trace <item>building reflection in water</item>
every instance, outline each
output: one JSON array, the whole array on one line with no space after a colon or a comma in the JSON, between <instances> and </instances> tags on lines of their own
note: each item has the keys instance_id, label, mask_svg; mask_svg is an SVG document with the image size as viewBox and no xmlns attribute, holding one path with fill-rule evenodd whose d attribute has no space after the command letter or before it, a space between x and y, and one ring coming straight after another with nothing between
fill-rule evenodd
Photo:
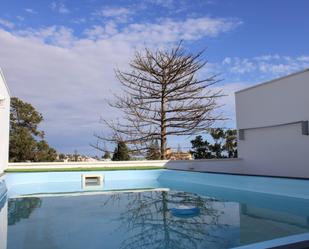
<instances>
[{"instance_id":1,"label":"building reflection in water","mask_svg":"<svg viewBox=\"0 0 309 249\"><path fill-rule=\"evenodd\" d=\"M19 222L20 220L29 218L31 213L35 210L33 209L39 208L41 205L41 199L36 197L29 197L25 198L20 198L10 199L8 203L8 225L13 225Z\"/></svg>"},{"instance_id":2,"label":"building reflection in water","mask_svg":"<svg viewBox=\"0 0 309 249\"><path fill-rule=\"evenodd\" d=\"M8 210L7 199L5 196L0 203L0 249L6 249L7 247L7 239L8 221Z\"/></svg>"}]
</instances>

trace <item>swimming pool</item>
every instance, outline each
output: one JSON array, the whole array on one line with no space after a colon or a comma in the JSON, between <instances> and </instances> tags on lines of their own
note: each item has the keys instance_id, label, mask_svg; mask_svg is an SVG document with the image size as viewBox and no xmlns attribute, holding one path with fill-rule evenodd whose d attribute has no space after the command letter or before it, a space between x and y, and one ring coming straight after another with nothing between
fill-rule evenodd
<instances>
[{"instance_id":1,"label":"swimming pool","mask_svg":"<svg viewBox=\"0 0 309 249\"><path fill-rule=\"evenodd\" d=\"M133 171L76 172L50 173L24 173L6 174L3 178L8 190L0 205L0 249L30 249L83 248L96 249L100 248L115 249L143 248L148 249L160 248L173 249L192 248L196 249L207 248L233 248L237 247L264 248L300 239L308 239L309 225L309 181L303 180L273 178L176 171L170 170L139 170ZM189 215L175 215L171 210L184 207L196 207L199 212ZM103 177L102 184L83 185L83 175Z\"/></svg>"}]
</instances>

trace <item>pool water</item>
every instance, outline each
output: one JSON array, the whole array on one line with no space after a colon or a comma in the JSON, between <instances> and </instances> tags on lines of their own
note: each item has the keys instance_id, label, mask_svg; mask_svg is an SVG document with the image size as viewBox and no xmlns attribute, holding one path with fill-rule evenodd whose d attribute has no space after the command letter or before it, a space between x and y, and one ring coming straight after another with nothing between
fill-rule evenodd
<instances>
[{"instance_id":1,"label":"pool water","mask_svg":"<svg viewBox=\"0 0 309 249\"><path fill-rule=\"evenodd\" d=\"M165 171L156 171L154 178L143 178L139 180L127 176L127 185L122 186L118 180L108 183L108 173L104 173L107 181L105 187L100 191L82 191L78 185L78 191L72 191L72 186L68 188L68 182L63 182L44 184L38 182L9 187L8 200L0 206L0 233L3 226L7 225L7 242L1 249L83 249L129 249L133 248L148 249L175 249L230 248L273 239L309 232L309 198L305 198L304 193L297 187L307 185L308 181L284 181L272 189L289 184L294 185L296 198L285 194L248 191L242 181L243 189L230 188L211 185L200 183L198 177L206 178L205 174L195 175L168 171L168 175L164 176ZM199 212L194 215L186 216L174 216L171 210L181 206L188 206L197 207ZM266 178L251 178L249 182L261 180L260 185L268 184ZM134 183L139 187L130 190L126 187ZM1 212L5 216L1 220ZM183 180L176 181L173 177ZM217 177L208 174L207 177ZM8 184L13 179L7 179ZM77 184L72 180L71 185ZM58 192L62 188L67 190Z\"/></svg>"},{"instance_id":2,"label":"pool water","mask_svg":"<svg viewBox=\"0 0 309 249\"><path fill-rule=\"evenodd\" d=\"M10 199L8 205L9 214L8 219L8 248L29 248L33 249L46 248L144 248L150 249L155 248L227 248L239 244L239 218L238 213L239 207L237 203L221 202L214 199L189 193L173 191L148 191L137 193L125 193L63 197L47 197L43 198L31 197ZM180 203L195 205L201 210L200 214L194 217L176 217L171 214L170 209ZM237 212L237 217L231 214Z\"/></svg>"}]
</instances>

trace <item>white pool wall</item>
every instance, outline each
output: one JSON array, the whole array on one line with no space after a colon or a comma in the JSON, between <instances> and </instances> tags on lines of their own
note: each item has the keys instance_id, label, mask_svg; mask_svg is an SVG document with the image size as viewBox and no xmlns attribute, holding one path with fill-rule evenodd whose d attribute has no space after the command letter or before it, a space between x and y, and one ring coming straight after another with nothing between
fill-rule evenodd
<instances>
[{"instance_id":1,"label":"white pool wall","mask_svg":"<svg viewBox=\"0 0 309 249\"><path fill-rule=\"evenodd\" d=\"M39 173L9 173L4 176L8 190L9 196L14 196L31 193L62 192L69 192L82 191L81 186L81 182L82 174L101 175L104 177L104 186L103 190L109 190L132 189L145 188L172 187L173 183L179 186L186 184L215 187L235 190L248 191L289 197L298 198L309 199L309 181L304 180L264 177L244 176L223 174L188 172L172 170L129 170L127 171L108 171L76 172L61 172Z\"/></svg>"},{"instance_id":2,"label":"white pool wall","mask_svg":"<svg viewBox=\"0 0 309 249\"><path fill-rule=\"evenodd\" d=\"M148 188L155 188L159 187L158 179L163 170L123 170L121 171L99 171L67 172L31 173L9 173L2 177L4 178L8 189L8 197L36 193L62 193L83 191L82 186L82 175L87 174L103 176L104 180L103 187L101 190L107 191L114 190L133 189Z\"/></svg>"}]
</instances>

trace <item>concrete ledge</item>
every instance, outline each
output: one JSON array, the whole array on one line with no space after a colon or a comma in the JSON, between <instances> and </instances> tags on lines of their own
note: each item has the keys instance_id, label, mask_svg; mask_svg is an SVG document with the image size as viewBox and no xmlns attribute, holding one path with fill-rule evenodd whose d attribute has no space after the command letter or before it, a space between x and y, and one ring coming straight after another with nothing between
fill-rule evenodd
<instances>
[{"instance_id":1,"label":"concrete ledge","mask_svg":"<svg viewBox=\"0 0 309 249\"><path fill-rule=\"evenodd\" d=\"M28 169L32 168L34 169L45 168L92 168L113 167L136 167L143 166L141 167L149 166L164 167L164 164L168 162L168 160L159 160L155 161L113 161L91 162L57 162L23 163L10 163L9 162L8 169L23 169L28 168Z\"/></svg>"},{"instance_id":2,"label":"concrete ledge","mask_svg":"<svg viewBox=\"0 0 309 249\"><path fill-rule=\"evenodd\" d=\"M161 160L127 161L114 161L92 162L55 162L33 163L9 163L8 170L14 170L21 169L19 170L32 169L59 169L63 168L68 169L74 169L81 168L85 169L89 168L93 169L100 168L117 168L134 167L136 168L141 167L145 168L146 167L160 167L169 169L184 170L205 172L224 173L229 173L238 174L242 173L242 169L241 164L242 160L237 158L227 158L223 159L212 159L190 160Z\"/></svg>"},{"instance_id":3,"label":"concrete ledge","mask_svg":"<svg viewBox=\"0 0 309 249\"><path fill-rule=\"evenodd\" d=\"M201 160L181 161L170 161L165 164L165 167L168 169L182 170L189 171L208 172L217 173L240 174L243 174L243 160L239 158L227 158L223 159L205 159Z\"/></svg>"},{"instance_id":4,"label":"concrete ledge","mask_svg":"<svg viewBox=\"0 0 309 249\"><path fill-rule=\"evenodd\" d=\"M309 248L309 233L303 233L305 234L294 235L280 238L267 241L260 242L243 246L235 247L231 249L302 249Z\"/></svg>"}]
</instances>

